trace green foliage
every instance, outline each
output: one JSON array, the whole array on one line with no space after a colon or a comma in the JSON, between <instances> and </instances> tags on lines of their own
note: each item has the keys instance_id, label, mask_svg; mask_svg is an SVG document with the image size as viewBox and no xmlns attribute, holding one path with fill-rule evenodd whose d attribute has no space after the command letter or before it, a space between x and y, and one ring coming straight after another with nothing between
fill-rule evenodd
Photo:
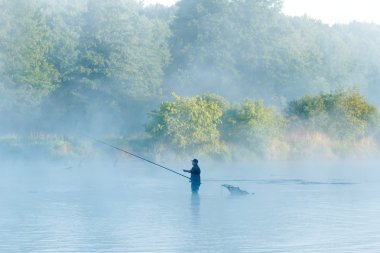
<instances>
[{"instance_id":1,"label":"green foliage","mask_svg":"<svg viewBox=\"0 0 380 253\"><path fill-rule=\"evenodd\" d=\"M300 124L306 128L325 132L333 137L346 138L360 138L374 129L379 116L376 107L368 103L358 91L354 90L339 90L332 93L322 93L317 96L306 96L298 100L291 101L288 106L287 110L287 114L293 124Z\"/></svg>"},{"instance_id":2,"label":"green foliage","mask_svg":"<svg viewBox=\"0 0 380 253\"><path fill-rule=\"evenodd\" d=\"M285 124L284 119L278 114L274 108L267 107L261 102L256 102L249 99L240 105L231 106L223 99L217 96L210 94L192 97L183 98L174 94L176 100L172 102L165 102L151 114L150 122L147 128L147 132L153 137L155 143L167 145L176 151L201 153L202 154L222 154L227 151L227 145L231 153L234 150L248 150L251 154L255 154L261 157L265 156L270 145L273 140L280 137Z\"/></svg>"},{"instance_id":3,"label":"green foliage","mask_svg":"<svg viewBox=\"0 0 380 253\"><path fill-rule=\"evenodd\" d=\"M220 128L222 137L225 142L241 148L246 148L261 156L265 156L268 148L274 138L281 136L282 130L285 125L284 119L278 114L274 108L269 108L264 105L263 102L256 102L251 100L247 100L243 104L232 107L226 111L222 118L222 124Z\"/></svg>"},{"instance_id":4,"label":"green foliage","mask_svg":"<svg viewBox=\"0 0 380 253\"><path fill-rule=\"evenodd\" d=\"M57 132L84 129L106 134L145 136L143 142L141 137L133 139L137 146L148 145L147 135L142 134L141 127L146 121L146 113L172 91L184 96L175 96L175 101L165 102L151 114L147 130L157 144L182 152L196 152L219 155L228 151L226 147L241 148L261 156L267 156L268 150L277 145L296 152L301 150L281 132L287 122L291 131L301 129L310 133L308 139L300 132L294 140L299 142L319 139L320 143L315 150L329 146L339 138L345 143L369 143L376 138L380 141L380 122L377 110L363 98L376 102L380 93L380 25L355 23L330 26L306 17L287 17L281 13L282 0L181 0L173 8L160 5L144 7L141 1L133 0L102 1L98 0L58 1L36 0L0 0L0 116L3 120L0 125L0 132L23 130L27 132L42 129L53 129ZM189 97L187 96L211 91L233 101L241 101L248 98L246 102L231 107L223 98L211 94ZM264 106L264 102L286 108L287 121L272 108ZM358 91L346 90L328 91L357 85ZM321 94L317 96L304 96L307 94ZM331 148L329 154L336 152Z\"/></svg>"},{"instance_id":5,"label":"green foliage","mask_svg":"<svg viewBox=\"0 0 380 253\"><path fill-rule=\"evenodd\" d=\"M181 152L191 152L197 154L218 154L223 150L223 146L220 140L220 135L218 130L218 126L221 122L221 118L226 107L227 103L221 98L215 95L209 94L192 97L183 97L173 94L175 101L161 103L160 107L150 114L150 121L147 127L147 132L153 137L156 142L166 145L173 150Z\"/></svg>"},{"instance_id":6,"label":"green foliage","mask_svg":"<svg viewBox=\"0 0 380 253\"><path fill-rule=\"evenodd\" d=\"M7 119L1 125L1 129L22 130L38 124L47 119L39 120L43 116L47 116L41 114L41 107L55 90L60 89L61 83L67 80L74 67L76 59L76 46L78 31L75 27L70 27L67 22L70 13L63 9L59 12L43 0L27 1L17 0L13 1L2 0L0 4L0 21L2 25L0 29L0 100L0 116Z\"/></svg>"},{"instance_id":7,"label":"green foliage","mask_svg":"<svg viewBox=\"0 0 380 253\"><path fill-rule=\"evenodd\" d=\"M263 64L273 42L279 31L273 32L276 28L277 12L280 7L280 1L272 0L247 1L211 0L194 1L179 1L177 15L171 25L173 35L170 43L173 60L167 73L172 90L181 91L184 86L188 90L199 92L205 88L231 98L229 87L236 86L235 92L239 96L253 95L260 87L261 83L258 79L258 73L257 68ZM252 77L256 79L252 83Z\"/></svg>"},{"instance_id":8,"label":"green foliage","mask_svg":"<svg viewBox=\"0 0 380 253\"><path fill-rule=\"evenodd\" d=\"M42 98L46 97L52 90L56 89L60 78L60 74L49 58L49 54L54 46L55 41L53 35L52 30L48 23L49 14L39 7L42 6L31 3L19 1L11 2L5 2L3 11L7 12L9 16L7 22L13 22L5 29L7 30L3 35L1 44L4 49L2 53L2 62L5 62L2 73L8 77L7 88L15 92L17 96L14 102L15 104L24 103L25 107L38 105Z\"/></svg>"},{"instance_id":9,"label":"green foliage","mask_svg":"<svg viewBox=\"0 0 380 253\"><path fill-rule=\"evenodd\" d=\"M101 80L101 83L94 82L95 88L105 93L119 94L125 97L131 97L137 99L145 100L159 94L164 69L168 62L169 58L169 53L166 41L169 34L168 27L162 22L158 20L150 20L139 13L141 7L136 1L116 1L108 2L96 0L91 0L88 4L88 8L87 12L83 14L83 25L80 40L80 55L78 69L78 75L90 80Z\"/></svg>"},{"instance_id":10,"label":"green foliage","mask_svg":"<svg viewBox=\"0 0 380 253\"><path fill-rule=\"evenodd\" d=\"M170 35L168 26L165 22L154 18L150 19L143 14L141 4L134 0L108 2L96 0L87 1L85 9L78 13L74 17L61 19L71 26L71 33L62 35L75 37L75 49L71 54L60 54L60 51L56 51L54 56L66 77L60 88L49 97L44 106L49 111L45 114L51 114L51 122L66 120L71 120L77 122L77 127L84 127L108 132L131 131L135 128L141 127L144 114L135 115L136 110L143 110L161 96L161 86L164 70L169 61L169 51L166 38ZM135 120L125 121L124 117L132 118ZM65 55L73 57L64 59ZM113 122L112 126L108 122ZM56 24L64 25L58 22Z\"/></svg>"},{"instance_id":11,"label":"green foliage","mask_svg":"<svg viewBox=\"0 0 380 253\"><path fill-rule=\"evenodd\" d=\"M163 5L159 4L155 4L157 5L149 5L142 10L142 13L147 17L152 20L160 20L164 22L169 23L174 19L176 12L176 6L167 7Z\"/></svg>"},{"instance_id":12,"label":"green foliage","mask_svg":"<svg viewBox=\"0 0 380 253\"><path fill-rule=\"evenodd\" d=\"M0 155L0 158L5 159L9 159L10 157L14 157L20 159L29 159L33 160L40 159L56 159L65 157L69 157L74 158L75 156L79 157L80 153L84 150L79 148L79 144L73 139L62 136L59 136L55 134L39 133L31 133L28 135L19 135L15 134L1 135L0 138L0 147L2 151Z\"/></svg>"},{"instance_id":13,"label":"green foliage","mask_svg":"<svg viewBox=\"0 0 380 253\"><path fill-rule=\"evenodd\" d=\"M170 43L173 60L167 72L167 80L171 89L179 92L185 87L195 93L200 93L206 89L229 98L249 97L268 101L275 97L291 100L309 93L313 94L330 91L342 87L351 87L359 84L362 92L371 99L376 99L375 94L380 92L378 83L380 79L379 62L380 51L377 46L380 41L380 25L353 23L349 25L338 25L331 27L319 21L304 17L288 17L281 14L281 1L202 0L203 1L182 1L178 3L177 15L171 25L173 35ZM234 86L234 93L229 90L230 86Z\"/></svg>"}]
</instances>

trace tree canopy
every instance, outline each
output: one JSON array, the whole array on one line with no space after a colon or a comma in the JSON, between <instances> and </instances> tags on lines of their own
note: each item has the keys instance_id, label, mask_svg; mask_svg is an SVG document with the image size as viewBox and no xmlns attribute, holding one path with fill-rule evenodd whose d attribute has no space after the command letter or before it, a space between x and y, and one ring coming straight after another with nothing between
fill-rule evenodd
<instances>
[{"instance_id":1,"label":"tree canopy","mask_svg":"<svg viewBox=\"0 0 380 253\"><path fill-rule=\"evenodd\" d=\"M322 93L317 96L306 96L300 99L296 100L290 102L287 108L287 114L293 124L300 124L309 129L325 132L335 137L350 138L362 137L366 134L371 131L377 126L378 118L378 113L376 107L368 103L361 94L354 90L339 90L332 93Z\"/></svg>"},{"instance_id":2,"label":"tree canopy","mask_svg":"<svg viewBox=\"0 0 380 253\"><path fill-rule=\"evenodd\" d=\"M202 95L194 97L183 98L173 93L175 101L171 102L164 102L155 110L150 114L150 121L147 127L147 131L158 144L162 144L173 150L192 152L196 154L204 153L209 154L219 154L223 149L218 128L222 116L227 104L222 98L211 94Z\"/></svg>"},{"instance_id":3,"label":"tree canopy","mask_svg":"<svg viewBox=\"0 0 380 253\"><path fill-rule=\"evenodd\" d=\"M330 26L308 17L290 17L282 14L282 0L183 0L170 7L159 5L144 6L142 2L135 0L102 1L98 0L58 1L36 0L0 0L0 116L3 120L0 126L0 132L34 131L75 132L80 131L129 136L141 134L145 124L150 135L178 150L202 150L206 153L221 154L229 144L239 143L258 154L273 146L273 139L280 140L284 129L291 127L306 128L343 138L362 139L378 127L377 112L380 76L380 26L375 24L357 23ZM176 95L174 101L170 101L173 91Z\"/></svg>"}]
</instances>

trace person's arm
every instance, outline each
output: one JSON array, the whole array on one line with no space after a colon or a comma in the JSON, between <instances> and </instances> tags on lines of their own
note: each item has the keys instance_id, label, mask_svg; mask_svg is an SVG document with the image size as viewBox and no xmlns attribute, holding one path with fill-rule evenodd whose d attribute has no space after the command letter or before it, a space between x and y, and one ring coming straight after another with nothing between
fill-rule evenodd
<instances>
[{"instance_id":1,"label":"person's arm","mask_svg":"<svg viewBox=\"0 0 380 253\"><path fill-rule=\"evenodd\" d=\"M183 172L191 173L191 170L185 170L184 168Z\"/></svg>"}]
</instances>

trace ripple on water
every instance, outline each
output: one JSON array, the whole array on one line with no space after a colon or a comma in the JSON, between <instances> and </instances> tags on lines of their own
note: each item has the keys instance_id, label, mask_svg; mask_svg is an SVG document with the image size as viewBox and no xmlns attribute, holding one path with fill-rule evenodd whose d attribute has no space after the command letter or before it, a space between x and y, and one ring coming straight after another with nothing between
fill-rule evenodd
<instances>
[{"instance_id":1,"label":"ripple on water","mask_svg":"<svg viewBox=\"0 0 380 253\"><path fill-rule=\"evenodd\" d=\"M247 198L233 198L220 185L219 181L202 183L199 198L190 195L188 182L180 181L173 177L157 177L147 180L131 178L129 174L122 171L115 171L111 168L107 177L87 174L61 174L57 177L51 176L47 179L40 175L32 180L23 180L22 184L11 175L0 178L0 184L4 185L0 194L0 252L166 252L254 252L261 253L268 252L317 253L321 252L348 253L375 253L380 247L380 184L351 183L356 181L356 177L332 180L324 180L299 178L289 175L282 178L238 181L248 190L257 193ZM65 173L81 173L76 170L65 171Z\"/></svg>"}]
</instances>

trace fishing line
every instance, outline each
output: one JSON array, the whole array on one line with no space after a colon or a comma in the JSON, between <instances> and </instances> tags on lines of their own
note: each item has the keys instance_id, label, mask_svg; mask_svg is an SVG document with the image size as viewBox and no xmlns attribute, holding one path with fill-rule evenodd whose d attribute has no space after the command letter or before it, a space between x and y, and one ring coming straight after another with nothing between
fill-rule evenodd
<instances>
[{"instance_id":1,"label":"fishing line","mask_svg":"<svg viewBox=\"0 0 380 253\"><path fill-rule=\"evenodd\" d=\"M190 177L188 177L171 169L159 164L149 160L140 156L118 147L100 140L87 136L90 139L94 141L102 144L112 148L120 151L127 154L145 161L162 168L166 170L176 174L185 178L190 179ZM201 181L206 182L249 182L256 181L258 180L244 179L204 179Z\"/></svg>"},{"instance_id":2,"label":"fishing line","mask_svg":"<svg viewBox=\"0 0 380 253\"><path fill-rule=\"evenodd\" d=\"M97 142L115 149L132 156L140 159L144 161L148 162L164 169L171 172L188 179L190 179L190 178L182 174L175 171L164 166L149 160L140 156L123 149L100 140L92 138L88 136L87 137L89 138L96 142Z\"/></svg>"}]
</instances>

